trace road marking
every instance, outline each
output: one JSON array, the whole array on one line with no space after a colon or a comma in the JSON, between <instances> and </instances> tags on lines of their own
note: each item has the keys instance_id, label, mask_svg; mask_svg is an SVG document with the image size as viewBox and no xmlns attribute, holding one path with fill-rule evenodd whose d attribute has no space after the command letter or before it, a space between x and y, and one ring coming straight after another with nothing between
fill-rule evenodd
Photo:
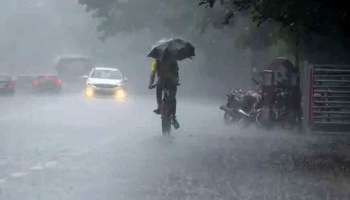
<instances>
[{"instance_id":1,"label":"road marking","mask_svg":"<svg viewBox=\"0 0 350 200\"><path fill-rule=\"evenodd\" d=\"M42 163L38 163L35 165L29 168L30 171L40 171L42 170L56 167L58 164L58 162L54 160L50 161L49 161L43 164ZM28 175L30 175L30 172L24 172L18 171L20 172L15 172L10 174L9 177L15 179L27 176ZM0 179L0 185L5 184L7 182L8 178L4 178Z\"/></svg>"},{"instance_id":2,"label":"road marking","mask_svg":"<svg viewBox=\"0 0 350 200\"><path fill-rule=\"evenodd\" d=\"M43 165L40 163L39 163L35 165L30 168L31 171L39 171L44 169Z\"/></svg>"},{"instance_id":3,"label":"road marking","mask_svg":"<svg viewBox=\"0 0 350 200\"><path fill-rule=\"evenodd\" d=\"M12 173L10 176L13 178L20 178L25 176L29 174L28 172L14 172L16 173Z\"/></svg>"},{"instance_id":4,"label":"road marking","mask_svg":"<svg viewBox=\"0 0 350 200\"><path fill-rule=\"evenodd\" d=\"M44 164L45 168L52 168L56 166L57 166L58 162L56 161L49 161Z\"/></svg>"},{"instance_id":5,"label":"road marking","mask_svg":"<svg viewBox=\"0 0 350 200\"><path fill-rule=\"evenodd\" d=\"M65 153L61 153L57 156L61 158L68 157L78 157L83 155L87 153L88 153L90 152L85 152L81 151L83 152L77 152Z\"/></svg>"}]
</instances>

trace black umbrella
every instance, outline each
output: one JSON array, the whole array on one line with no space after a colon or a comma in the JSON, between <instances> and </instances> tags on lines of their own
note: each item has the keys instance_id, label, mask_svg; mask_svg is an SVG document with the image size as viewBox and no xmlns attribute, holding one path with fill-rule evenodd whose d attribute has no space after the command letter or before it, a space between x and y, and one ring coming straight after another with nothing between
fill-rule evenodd
<instances>
[{"instance_id":1,"label":"black umbrella","mask_svg":"<svg viewBox=\"0 0 350 200\"><path fill-rule=\"evenodd\" d=\"M148 56L159 60L167 59L182 60L195 56L195 49L192 44L181 39L171 39L167 40L162 40L157 43L152 49Z\"/></svg>"}]
</instances>

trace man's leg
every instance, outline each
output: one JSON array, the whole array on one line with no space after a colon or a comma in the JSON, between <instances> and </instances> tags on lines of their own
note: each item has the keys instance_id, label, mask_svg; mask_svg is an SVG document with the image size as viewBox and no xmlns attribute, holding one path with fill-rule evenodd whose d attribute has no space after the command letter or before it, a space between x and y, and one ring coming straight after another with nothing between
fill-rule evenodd
<instances>
[{"instance_id":1,"label":"man's leg","mask_svg":"<svg viewBox=\"0 0 350 200\"><path fill-rule=\"evenodd\" d=\"M173 115L176 116L176 106L177 102L176 101L177 87L175 86L176 87L172 87L169 92L171 94L169 94L171 102L172 107L171 110Z\"/></svg>"},{"instance_id":2,"label":"man's leg","mask_svg":"<svg viewBox=\"0 0 350 200\"><path fill-rule=\"evenodd\" d=\"M156 109L153 111L157 114L160 114L160 106L162 102L162 88L161 84L158 84L156 88L156 95L157 105L157 109Z\"/></svg>"},{"instance_id":3,"label":"man's leg","mask_svg":"<svg viewBox=\"0 0 350 200\"><path fill-rule=\"evenodd\" d=\"M175 130L176 128L177 130L180 126L176 118L176 107L177 103L176 98L177 90L177 86L175 85L171 87L169 97L170 95L171 105L171 111L173 115L173 119L174 120L173 122Z\"/></svg>"}]
</instances>

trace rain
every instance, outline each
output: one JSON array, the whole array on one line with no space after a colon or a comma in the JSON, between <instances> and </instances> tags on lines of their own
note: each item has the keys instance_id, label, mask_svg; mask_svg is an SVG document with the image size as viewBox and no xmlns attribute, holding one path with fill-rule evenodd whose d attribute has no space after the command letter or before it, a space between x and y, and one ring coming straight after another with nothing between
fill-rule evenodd
<instances>
[{"instance_id":1,"label":"rain","mask_svg":"<svg viewBox=\"0 0 350 200\"><path fill-rule=\"evenodd\" d=\"M307 200L350 199L350 105L350 51L349 7L339 0L317 2L312 0L252 1L220 0L3 0L0 11L0 200L113 200L118 199L137 200Z\"/></svg>"}]
</instances>

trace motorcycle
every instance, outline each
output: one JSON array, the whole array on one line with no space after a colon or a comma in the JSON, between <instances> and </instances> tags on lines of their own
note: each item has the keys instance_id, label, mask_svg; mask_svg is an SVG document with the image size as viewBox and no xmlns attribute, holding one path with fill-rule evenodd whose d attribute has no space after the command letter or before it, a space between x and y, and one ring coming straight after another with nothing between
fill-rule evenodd
<instances>
[{"instance_id":1,"label":"motorcycle","mask_svg":"<svg viewBox=\"0 0 350 200\"><path fill-rule=\"evenodd\" d=\"M241 116L237 112L240 107L243 96L242 91L240 90L232 90L229 94L225 95L227 96L227 103L224 105L220 106L220 109L224 111L224 121L226 125L230 125L240 120L241 118Z\"/></svg>"},{"instance_id":2,"label":"motorcycle","mask_svg":"<svg viewBox=\"0 0 350 200\"><path fill-rule=\"evenodd\" d=\"M259 103L260 98L258 97L257 93L252 91L232 90L227 96L227 102L226 104L221 106L220 109L224 111L224 118L225 124L230 125L241 122L242 123L246 126L256 121L256 117L260 111L260 109L258 109Z\"/></svg>"},{"instance_id":3,"label":"motorcycle","mask_svg":"<svg viewBox=\"0 0 350 200\"><path fill-rule=\"evenodd\" d=\"M288 103L290 96L290 95L286 89L278 88L275 91L275 96L273 102L273 104L269 106L265 105L262 107L260 112L257 116L256 120L258 125L265 128L270 128L276 125L280 125L281 128L285 129L290 130L294 128L300 124L300 122L297 111L289 108Z\"/></svg>"},{"instance_id":4,"label":"motorcycle","mask_svg":"<svg viewBox=\"0 0 350 200\"><path fill-rule=\"evenodd\" d=\"M273 117L274 121L280 124L283 129L293 130L291 129L293 129L300 124L298 114L296 109L291 108L289 101L292 98L288 90L284 89L280 89L277 93L275 103L273 107Z\"/></svg>"}]
</instances>

